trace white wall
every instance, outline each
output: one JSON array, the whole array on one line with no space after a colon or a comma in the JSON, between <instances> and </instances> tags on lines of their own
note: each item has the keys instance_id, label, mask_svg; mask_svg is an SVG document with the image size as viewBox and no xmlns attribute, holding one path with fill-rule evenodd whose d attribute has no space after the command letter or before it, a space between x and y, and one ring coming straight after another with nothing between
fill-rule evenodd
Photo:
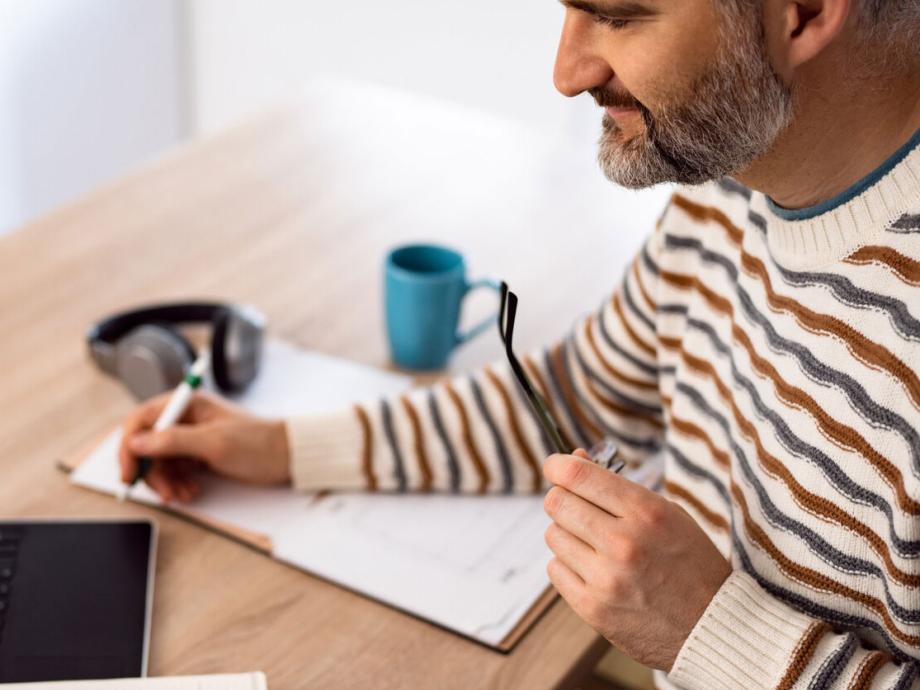
<instances>
[{"instance_id":1,"label":"white wall","mask_svg":"<svg viewBox=\"0 0 920 690\"><path fill-rule=\"evenodd\" d=\"M177 142L182 135L183 121L179 0L0 0L0 217L0 233L88 191Z\"/></svg>"},{"instance_id":2,"label":"white wall","mask_svg":"<svg viewBox=\"0 0 920 690\"><path fill-rule=\"evenodd\" d=\"M384 84L482 108L568 135L594 140L600 119L585 99L576 105L558 94L552 84L552 68L564 10L555 0L193 0L189 4L192 72L191 115L195 132L210 132L296 94L298 87L316 76L340 77Z\"/></svg>"}]
</instances>

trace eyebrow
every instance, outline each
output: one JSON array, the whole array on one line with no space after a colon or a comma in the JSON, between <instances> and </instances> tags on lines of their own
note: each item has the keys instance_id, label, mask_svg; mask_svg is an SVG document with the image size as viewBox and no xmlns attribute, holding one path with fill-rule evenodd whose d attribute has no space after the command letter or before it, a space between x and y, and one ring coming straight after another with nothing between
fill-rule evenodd
<instances>
[{"instance_id":1,"label":"eyebrow","mask_svg":"<svg viewBox=\"0 0 920 690\"><path fill-rule=\"evenodd\" d=\"M595 0L559 0L564 6L590 14L598 16L611 17L619 19L627 19L645 17L657 14L656 10L643 3L632 0L626 0L622 2L599 2Z\"/></svg>"}]
</instances>

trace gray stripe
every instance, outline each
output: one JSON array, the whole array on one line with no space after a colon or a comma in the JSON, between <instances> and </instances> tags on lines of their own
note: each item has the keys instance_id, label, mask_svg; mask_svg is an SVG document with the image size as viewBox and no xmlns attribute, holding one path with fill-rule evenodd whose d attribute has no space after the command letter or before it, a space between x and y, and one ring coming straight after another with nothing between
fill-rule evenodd
<instances>
[{"instance_id":1,"label":"gray stripe","mask_svg":"<svg viewBox=\"0 0 920 690\"><path fill-rule=\"evenodd\" d=\"M748 393L758 415L770 423L773 428L775 437L790 454L811 463L820 469L838 491L855 503L874 507L887 517L888 537L896 553L905 558L916 558L920 553L920 540L904 540L896 532L892 507L882 496L857 483L829 456L819 449L796 436L780 415L766 405L752 381L741 374L730 348L720 339L712 326L702 320L688 319L687 326L705 334L713 347L728 361L734 382Z\"/></svg>"},{"instance_id":2,"label":"gray stripe","mask_svg":"<svg viewBox=\"0 0 920 690\"><path fill-rule=\"evenodd\" d=\"M595 382L612 398L624 406L641 413L661 418L663 411L661 405L650 405L621 392L594 370L590 366L584 358L573 335L571 336L572 348L575 353L579 366L591 380Z\"/></svg>"},{"instance_id":3,"label":"gray stripe","mask_svg":"<svg viewBox=\"0 0 920 690\"><path fill-rule=\"evenodd\" d=\"M848 278L838 274L823 272L802 272L792 271L773 263L786 283L795 287L824 286L844 305L857 309L885 312L893 328L905 339L913 341L920 341L920 323L910 312L907 306L902 301L855 286ZM669 236L668 245L701 252L703 245L699 240Z\"/></svg>"},{"instance_id":4,"label":"gray stripe","mask_svg":"<svg viewBox=\"0 0 920 690\"><path fill-rule=\"evenodd\" d=\"M895 233L906 234L920 233L920 214L908 214L906 213L893 223L888 230Z\"/></svg>"},{"instance_id":5,"label":"gray stripe","mask_svg":"<svg viewBox=\"0 0 920 690\"><path fill-rule=\"evenodd\" d=\"M722 481L714 474L708 470L694 463L675 446L669 443L665 448L672 458L681 469L688 474L709 483L717 491L724 501L727 512L734 523L734 518L735 512L732 507L731 499L728 490Z\"/></svg>"},{"instance_id":6,"label":"gray stripe","mask_svg":"<svg viewBox=\"0 0 920 690\"><path fill-rule=\"evenodd\" d=\"M659 267L651 256L648 249L649 241L646 241L643 245L640 253L643 264L650 273L657 277L659 274Z\"/></svg>"},{"instance_id":7,"label":"gray stripe","mask_svg":"<svg viewBox=\"0 0 920 690\"><path fill-rule=\"evenodd\" d=\"M618 344L614 341L608 330L605 317L605 307L603 304L597 315L600 332L607 346L619 354L639 369L650 376L657 377L658 371L656 366L652 365L641 359Z\"/></svg>"},{"instance_id":8,"label":"gray stripe","mask_svg":"<svg viewBox=\"0 0 920 690\"><path fill-rule=\"evenodd\" d=\"M621 285L621 293L627 306L633 314L643 322L653 333L657 331L654 323L650 317L640 309L634 300L628 284L628 280L624 279Z\"/></svg>"},{"instance_id":9,"label":"gray stripe","mask_svg":"<svg viewBox=\"0 0 920 690\"><path fill-rule=\"evenodd\" d=\"M718 187L729 194L734 194L740 196L746 200L750 200L752 195L751 191L746 187L737 181L729 177L723 177L717 181Z\"/></svg>"},{"instance_id":10,"label":"gray stripe","mask_svg":"<svg viewBox=\"0 0 920 690\"><path fill-rule=\"evenodd\" d=\"M385 434L389 444L393 458L394 464L393 475L397 483L397 490L401 492L407 492L407 481L402 456L398 446L392 421L392 417L389 404L385 399L381 399L381 411Z\"/></svg>"},{"instance_id":11,"label":"gray stripe","mask_svg":"<svg viewBox=\"0 0 920 690\"><path fill-rule=\"evenodd\" d=\"M775 598L812 617L829 623L852 628L864 628L876 631L882 638L889 653L896 659L902 661L913 661L914 659L902 651L895 643L886 628L877 621L832 609L817 603L799 594L774 583L756 571L747 551L735 532L733 542L734 546L733 553L737 555L742 569L757 581L759 585Z\"/></svg>"},{"instance_id":12,"label":"gray stripe","mask_svg":"<svg viewBox=\"0 0 920 690\"><path fill-rule=\"evenodd\" d=\"M905 439L912 461L912 472L920 479L920 433L902 417L892 410L877 403L870 397L864 387L852 377L821 362L803 345L780 336L767 317L757 310L748 292L739 284L738 268L722 255L698 246L690 248L697 252L704 261L722 266L733 283L741 307L747 319L762 329L772 351L793 354L807 375L814 381L836 388L844 393L855 411L873 427L895 431Z\"/></svg>"},{"instance_id":13,"label":"gray stripe","mask_svg":"<svg viewBox=\"0 0 920 690\"><path fill-rule=\"evenodd\" d=\"M447 457L448 467L450 478L450 488L453 493L458 493L460 488L460 469L456 454L446 432L433 389L429 389L428 394L428 406L434 426L443 445Z\"/></svg>"},{"instance_id":14,"label":"gray stripe","mask_svg":"<svg viewBox=\"0 0 920 690\"><path fill-rule=\"evenodd\" d=\"M597 376L585 366L577 347L574 343L574 336L570 336L567 343L563 345L563 362L565 375L575 393L577 399L588 412L597 426L601 427L605 434L612 436L626 444L644 452L650 454L660 450L660 442L655 436L648 438L639 438L625 434L608 424L600 415L593 404L584 396L580 392L575 384L570 365L568 355L569 345L575 353L581 367L590 376Z\"/></svg>"},{"instance_id":15,"label":"gray stripe","mask_svg":"<svg viewBox=\"0 0 920 690\"><path fill-rule=\"evenodd\" d=\"M828 690L840 676L847 664L852 658L858 646L857 639L852 633L847 633L841 645L831 656L827 657L809 684L807 690Z\"/></svg>"},{"instance_id":16,"label":"gray stripe","mask_svg":"<svg viewBox=\"0 0 920 690\"><path fill-rule=\"evenodd\" d=\"M504 483L503 492L507 494L512 492L513 488L513 478L511 464L506 447L492 415L488 409L480 387L473 377L469 376L468 378L478 407L493 437L500 462Z\"/></svg>"},{"instance_id":17,"label":"gray stripe","mask_svg":"<svg viewBox=\"0 0 920 690\"><path fill-rule=\"evenodd\" d=\"M562 409L564 410L574 432L575 432L576 440L580 447L589 448L591 444L590 439L586 433L578 423L573 410L570 407L562 391L561 385L555 374L554 369L551 365L550 356L548 351L544 351L545 369L556 398Z\"/></svg>"},{"instance_id":18,"label":"gray stripe","mask_svg":"<svg viewBox=\"0 0 920 690\"><path fill-rule=\"evenodd\" d=\"M764 216L754 211L749 209L748 214L748 220L753 226L763 234L766 234L767 230L767 222Z\"/></svg>"},{"instance_id":19,"label":"gray stripe","mask_svg":"<svg viewBox=\"0 0 920 690\"><path fill-rule=\"evenodd\" d=\"M807 544L813 553L826 563L842 573L876 577L883 587L887 606L897 619L908 625L917 625L920 621L920 609L911 609L901 606L892 595L887 577L883 570L876 564L841 551L822 538L818 533L803 523L788 516L775 505L750 464L742 448L735 440L728 420L711 406L697 390L681 381L675 388L689 399L698 411L713 421L722 429L731 448L732 453L749 484L758 496L764 516L772 526L795 536Z\"/></svg>"},{"instance_id":20,"label":"gray stripe","mask_svg":"<svg viewBox=\"0 0 920 690\"><path fill-rule=\"evenodd\" d=\"M891 690L909 690L917 676L918 672L918 665L916 661L913 661L908 663L904 666Z\"/></svg>"}]
</instances>

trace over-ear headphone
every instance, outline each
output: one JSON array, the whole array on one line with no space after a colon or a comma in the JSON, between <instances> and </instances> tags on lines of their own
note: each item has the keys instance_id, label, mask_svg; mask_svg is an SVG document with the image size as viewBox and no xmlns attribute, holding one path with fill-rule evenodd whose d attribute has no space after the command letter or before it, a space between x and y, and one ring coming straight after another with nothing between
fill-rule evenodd
<instances>
[{"instance_id":1,"label":"over-ear headphone","mask_svg":"<svg viewBox=\"0 0 920 690\"><path fill-rule=\"evenodd\" d=\"M90 356L103 371L121 380L138 399L146 399L177 386L196 356L193 346L177 329L178 324L210 323L212 327L211 340L212 370L214 381L220 390L226 393L239 393L256 377L260 365L265 319L261 313L249 306L202 302L166 304L118 313L93 325L86 334Z\"/></svg>"}]
</instances>

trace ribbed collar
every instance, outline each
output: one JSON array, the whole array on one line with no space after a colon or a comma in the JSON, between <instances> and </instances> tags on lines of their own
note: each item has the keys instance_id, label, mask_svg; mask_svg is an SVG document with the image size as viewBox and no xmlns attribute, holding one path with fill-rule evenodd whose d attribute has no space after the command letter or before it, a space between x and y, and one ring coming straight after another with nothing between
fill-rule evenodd
<instances>
[{"instance_id":1,"label":"ribbed collar","mask_svg":"<svg viewBox=\"0 0 920 690\"><path fill-rule=\"evenodd\" d=\"M920 129L880 166L840 194L815 206L794 210L784 209L761 193L754 193L751 204L767 219L767 240L773 258L783 266L795 270L814 268L839 261L883 232L904 213L920 209Z\"/></svg>"}]
</instances>

